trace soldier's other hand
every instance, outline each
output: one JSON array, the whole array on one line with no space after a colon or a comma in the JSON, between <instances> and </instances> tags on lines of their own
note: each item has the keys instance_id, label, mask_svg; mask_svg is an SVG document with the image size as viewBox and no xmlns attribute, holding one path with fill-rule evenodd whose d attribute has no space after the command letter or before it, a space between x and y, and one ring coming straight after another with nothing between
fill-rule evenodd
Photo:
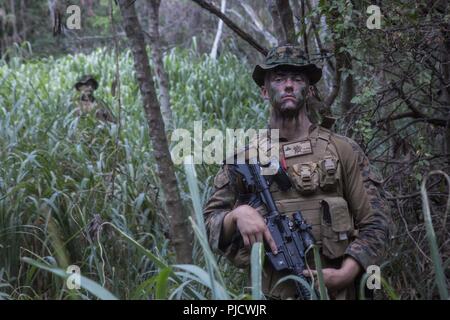
<instances>
[{"instance_id":1,"label":"soldier's other hand","mask_svg":"<svg viewBox=\"0 0 450 320\"><path fill-rule=\"evenodd\" d=\"M357 261L351 256L347 256L344 260L342 264L340 269L326 268L322 270L324 279L325 286L327 287L331 294L335 293L340 290L350 285L355 279L363 270ZM309 277L318 275L316 270L311 270L311 275L306 269L304 272L304 275Z\"/></svg>"},{"instance_id":2,"label":"soldier's other hand","mask_svg":"<svg viewBox=\"0 0 450 320\"><path fill-rule=\"evenodd\" d=\"M233 216L234 216L236 225L241 234L245 246L251 248L254 243L266 241L269 246L274 254L277 254L277 247L265 222L263 218L257 210L248 205L241 205L233 210L234 212Z\"/></svg>"},{"instance_id":3,"label":"soldier's other hand","mask_svg":"<svg viewBox=\"0 0 450 320\"><path fill-rule=\"evenodd\" d=\"M327 268L322 269L323 275L324 283L327 288L332 295L336 292L346 287L350 284L351 280L341 269ZM317 276L317 270L310 270L311 274L307 269L303 271L304 276L308 277ZM318 285L318 282L315 283Z\"/></svg>"}]
</instances>

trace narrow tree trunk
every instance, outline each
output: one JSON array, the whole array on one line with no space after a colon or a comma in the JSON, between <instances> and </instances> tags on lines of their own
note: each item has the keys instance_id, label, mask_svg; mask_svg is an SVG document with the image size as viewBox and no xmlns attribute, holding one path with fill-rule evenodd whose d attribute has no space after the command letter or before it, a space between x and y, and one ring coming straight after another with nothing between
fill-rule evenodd
<instances>
[{"instance_id":1,"label":"narrow tree trunk","mask_svg":"<svg viewBox=\"0 0 450 320\"><path fill-rule=\"evenodd\" d=\"M249 4L244 2L240 2L240 4L244 9L247 14L251 19L253 23L249 25L254 28L253 29L262 34L267 42L270 44L270 47L276 46L278 42L278 40L266 29L265 29L263 24L258 15L254 10ZM244 18L234 11L231 11L240 17L241 21L244 21Z\"/></svg>"},{"instance_id":2,"label":"narrow tree trunk","mask_svg":"<svg viewBox=\"0 0 450 320\"><path fill-rule=\"evenodd\" d=\"M0 59L3 55L4 51L6 51L6 35L5 20L5 16L3 15L4 11L0 10Z\"/></svg>"},{"instance_id":3,"label":"narrow tree trunk","mask_svg":"<svg viewBox=\"0 0 450 320\"><path fill-rule=\"evenodd\" d=\"M353 77L351 73L352 69L352 65L351 58L350 54L344 52L343 57L343 68L349 72L342 82L342 88L341 103L342 113L345 114L349 112L352 106L351 101L354 95L354 88Z\"/></svg>"},{"instance_id":4,"label":"narrow tree trunk","mask_svg":"<svg viewBox=\"0 0 450 320\"><path fill-rule=\"evenodd\" d=\"M294 44L298 44L295 34L295 29L292 10L290 6L289 0L266 0L266 4L269 10L272 19L274 31L279 43L285 44L287 43Z\"/></svg>"},{"instance_id":5,"label":"narrow tree trunk","mask_svg":"<svg viewBox=\"0 0 450 320\"><path fill-rule=\"evenodd\" d=\"M443 81L441 84L442 98L443 101L448 108L450 105L450 49L450 36L448 31L450 28L450 24L448 23L441 26L441 33L444 39L441 51L440 58L440 69ZM446 141L445 146L443 151L447 154L450 154L450 111L449 109L447 114L446 135Z\"/></svg>"},{"instance_id":6,"label":"narrow tree trunk","mask_svg":"<svg viewBox=\"0 0 450 320\"><path fill-rule=\"evenodd\" d=\"M176 253L176 258L178 263L190 263L192 260L192 236L182 206L173 165L171 158L164 128L164 124L156 95L155 89L144 41L144 34L138 20L134 5L134 1L126 0L118 0L123 19L123 23L126 34L130 42L131 49L133 53L137 81L138 81L142 98L157 166L158 177L160 179L165 198L167 211L169 215L169 219L171 232L171 240Z\"/></svg>"},{"instance_id":7,"label":"narrow tree trunk","mask_svg":"<svg viewBox=\"0 0 450 320\"><path fill-rule=\"evenodd\" d=\"M149 7L151 6L151 0L147 0L149 1L136 1L135 4L135 9L137 13L138 19L140 22L141 28L144 30L150 30L150 24L149 20L150 20L149 14L150 16L150 11Z\"/></svg>"},{"instance_id":8,"label":"narrow tree trunk","mask_svg":"<svg viewBox=\"0 0 450 320\"><path fill-rule=\"evenodd\" d=\"M25 0L21 0L20 3L20 14L21 28L20 35L22 40L25 41L27 40L27 30L26 11L26 7Z\"/></svg>"},{"instance_id":9,"label":"narrow tree trunk","mask_svg":"<svg viewBox=\"0 0 450 320\"><path fill-rule=\"evenodd\" d=\"M220 19L218 24L218 28L216 34L211 51L210 56L211 58L215 60L217 57L217 53L220 40L222 34L223 26L223 20ZM224 13L225 13L226 9L226 0L221 0L221 12Z\"/></svg>"},{"instance_id":10,"label":"narrow tree trunk","mask_svg":"<svg viewBox=\"0 0 450 320\"><path fill-rule=\"evenodd\" d=\"M330 108L331 108L331 106L334 102L339 93L341 82L341 69L343 65L342 59L342 55L339 51L340 46L336 43L335 54L336 61L335 66L336 66L335 71L333 82L330 93L329 94L326 98L325 101L325 105Z\"/></svg>"},{"instance_id":11,"label":"narrow tree trunk","mask_svg":"<svg viewBox=\"0 0 450 320\"><path fill-rule=\"evenodd\" d=\"M292 8L294 20L294 25L296 34L299 34L301 29L302 24L300 16L301 10L300 5L298 0L290 0L290 4Z\"/></svg>"},{"instance_id":12,"label":"narrow tree trunk","mask_svg":"<svg viewBox=\"0 0 450 320\"><path fill-rule=\"evenodd\" d=\"M286 41L291 44L297 44L298 42L296 38L295 28L294 23L292 10L290 5L289 0L276 0L278 10L281 21L286 37Z\"/></svg>"},{"instance_id":13,"label":"narrow tree trunk","mask_svg":"<svg viewBox=\"0 0 450 320\"><path fill-rule=\"evenodd\" d=\"M13 35L12 34L13 43L15 42L19 42L20 40L18 33L17 24L18 18L16 14L15 5L15 0L10 0L11 12L11 14L13 17L12 23Z\"/></svg>"},{"instance_id":14,"label":"narrow tree trunk","mask_svg":"<svg viewBox=\"0 0 450 320\"><path fill-rule=\"evenodd\" d=\"M159 14L160 0L149 0L149 32L151 40L152 52L152 58L155 70L156 77L158 81L162 116L164 120L166 130L171 130L173 127L173 119L170 102L170 90L169 79L164 67L159 30Z\"/></svg>"},{"instance_id":15,"label":"narrow tree trunk","mask_svg":"<svg viewBox=\"0 0 450 320\"><path fill-rule=\"evenodd\" d=\"M278 43L283 43L287 42L286 37L286 35L283 28L278 10L275 0L266 0L266 3L270 13L272 20L273 29L276 37L278 41Z\"/></svg>"},{"instance_id":16,"label":"narrow tree trunk","mask_svg":"<svg viewBox=\"0 0 450 320\"><path fill-rule=\"evenodd\" d=\"M353 128L352 124L354 119L353 114L349 112L352 108L352 104L351 101L354 95L354 87L353 76L351 73L347 73L346 77L343 77L342 81L341 102L341 114L346 116L344 118L344 123L346 124L347 130L346 135L351 136L353 135ZM352 66L351 57L347 52L343 52L343 68L349 72L353 71L352 70Z\"/></svg>"},{"instance_id":17,"label":"narrow tree trunk","mask_svg":"<svg viewBox=\"0 0 450 320\"><path fill-rule=\"evenodd\" d=\"M341 70L344 66L347 58L341 50L344 45L342 41L339 37L339 35L332 31L331 34L334 44L334 50L336 63L335 64L335 74L331 92L330 93L325 100L326 105L330 107L333 103L338 95L341 87L341 80L342 70ZM337 12L331 12L329 20L331 31L332 29L333 31L333 26L337 24L340 18Z\"/></svg>"},{"instance_id":18,"label":"narrow tree trunk","mask_svg":"<svg viewBox=\"0 0 450 320\"><path fill-rule=\"evenodd\" d=\"M302 34L304 49L307 57L309 60L309 53L308 40L308 36L306 22L306 14L305 1L303 0L301 2L301 17L302 29L303 29Z\"/></svg>"}]
</instances>

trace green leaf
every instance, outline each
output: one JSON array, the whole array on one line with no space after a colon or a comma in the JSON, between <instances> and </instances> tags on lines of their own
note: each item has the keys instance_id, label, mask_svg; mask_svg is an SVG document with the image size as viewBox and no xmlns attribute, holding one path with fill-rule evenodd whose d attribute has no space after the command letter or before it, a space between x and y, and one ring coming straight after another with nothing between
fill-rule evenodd
<instances>
[{"instance_id":1,"label":"green leaf","mask_svg":"<svg viewBox=\"0 0 450 320\"><path fill-rule=\"evenodd\" d=\"M272 288L270 293L271 293L282 283L286 281L291 280L298 282L306 288L309 292L312 300L317 300L317 296L314 289L311 286L306 280L301 277L294 275L289 275L284 277L283 277L277 281L273 287Z\"/></svg>"},{"instance_id":2,"label":"green leaf","mask_svg":"<svg viewBox=\"0 0 450 320\"><path fill-rule=\"evenodd\" d=\"M319 287L320 299L323 300L329 300L328 293L325 284L323 274L322 267L319 250L317 246L313 244L312 250L313 248L314 260L318 279Z\"/></svg>"},{"instance_id":3,"label":"green leaf","mask_svg":"<svg viewBox=\"0 0 450 320\"><path fill-rule=\"evenodd\" d=\"M216 299L229 300L230 298L225 288L220 285L217 281L213 280L215 283L211 283L210 275L206 271L195 265L183 264L182 265L178 264L173 267L181 269L187 272L188 277L192 280L196 281L209 288L212 290L214 287L216 297L214 298Z\"/></svg>"},{"instance_id":4,"label":"green leaf","mask_svg":"<svg viewBox=\"0 0 450 320\"><path fill-rule=\"evenodd\" d=\"M167 299L168 295L168 289L169 277L172 271L173 270L169 267L161 270L159 274L156 279L156 299Z\"/></svg>"},{"instance_id":5,"label":"green leaf","mask_svg":"<svg viewBox=\"0 0 450 320\"><path fill-rule=\"evenodd\" d=\"M439 293L442 300L449 300L449 295L448 288L445 275L443 270L442 263L442 259L439 253L439 249L436 237L433 226L427 192L426 187L426 182L428 178L432 175L443 175L447 181L447 185L450 186L450 177L444 172L439 170L435 170L430 172L423 180L421 185L421 189L422 207L424 218L427 236L434 268L435 274L435 280L438 287ZM447 217L450 211L450 187L447 201L446 216Z\"/></svg>"},{"instance_id":6,"label":"green leaf","mask_svg":"<svg viewBox=\"0 0 450 320\"><path fill-rule=\"evenodd\" d=\"M252 300L260 300L263 298L262 289L262 262L264 254L264 247L262 243L258 242L252 246L251 255L251 270L252 292Z\"/></svg>"}]
</instances>

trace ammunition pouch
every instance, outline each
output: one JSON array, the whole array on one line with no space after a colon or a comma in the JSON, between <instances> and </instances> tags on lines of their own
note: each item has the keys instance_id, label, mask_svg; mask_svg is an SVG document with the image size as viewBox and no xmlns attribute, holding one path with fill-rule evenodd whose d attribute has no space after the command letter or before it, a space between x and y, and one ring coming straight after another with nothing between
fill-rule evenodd
<instances>
[{"instance_id":1,"label":"ammunition pouch","mask_svg":"<svg viewBox=\"0 0 450 320\"><path fill-rule=\"evenodd\" d=\"M312 194L316 191L319 184L319 180L316 163L312 162L305 163L301 163L295 164L288 168L288 171L292 180L292 183L297 190L303 195L307 195Z\"/></svg>"},{"instance_id":2,"label":"ammunition pouch","mask_svg":"<svg viewBox=\"0 0 450 320\"><path fill-rule=\"evenodd\" d=\"M322 250L323 255L331 259L342 257L344 255L345 251L351 240L350 238L353 232L353 224L346 201L341 197L329 197L323 199L321 202L321 210L320 214L321 220Z\"/></svg>"},{"instance_id":3,"label":"ammunition pouch","mask_svg":"<svg viewBox=\"0 0 450 320\"><path fill-rule=\"evenodd\" d=\"M319 182L320 187L323 191L330 192L336 190L338 178L340 173L339 171L338 160L330 156L326 156L324 159L319 162L319 177L320 175Z\"/></svg>"}]
</instances>

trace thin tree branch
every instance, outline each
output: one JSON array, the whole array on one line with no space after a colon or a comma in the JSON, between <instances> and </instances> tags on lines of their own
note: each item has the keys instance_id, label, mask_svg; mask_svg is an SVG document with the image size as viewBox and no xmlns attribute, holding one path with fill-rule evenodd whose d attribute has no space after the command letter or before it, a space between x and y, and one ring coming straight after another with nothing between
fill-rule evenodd
<instances>
[{"instance_id":1,"label":"thin tree branch","mask_svg":"<svg viewBox=\"0 0 450 320\"><path fill-rule=\"evenodd\" d=\"M242 2L240 2L240 4L244 9L248 16L252 19L253 23L254 24L250 24L253 28L264 36L268 43L272 46L276 46L278 41L268 30L264 29L263 23L261 21L257 14L249 4ZM233 10L229 11L235 14L243 21L243 17Z\"/></svg>"},{"instance_id":2,"label":"thin tree branch","mask_svg":"<svg viewBox=\"0 0 450 320\"><path fill-rule=\"evenodd\" d=\"M263 55L267 55L268 50L260 45L251 35L244 31L231 20L214 5L205 0L191 0L211 13L218 17L231 29L240 37L247 42L258 51Z\"/></svg>"},{"instance_id":3,"label":"thin tree branch","mask_svg":"<svg viewBox=\"0 0 450 320\"><path fill-rule=\"evenodd\" d=\"M211 58L215 60L217 57L217 53L220 40L222 34L223 26L223 20L219 20L218 26L216 34L211 51L210 56ZM224 13L225 13L226 9L226 0L221 0L221 12Z\"/></svg>"},{"instance_id":4,"label":"thin tree branch","mask_svg":"<svg viewBox=\"0 0 450 320\"><path fill-rule=\"evenodd\" d=\"M302 30L303 30L302 34L305 52L307 58L309 59L309 52L308 41L306 24L306 20L305 13L306 13L305 6L305 1L303 0L301 0L301 18Z\"/></svg>"},{"instance_id":5,"label":"thin tree branch","mask_svg":"<svg viewBox=\"0 0 450 320\"><path fill-rule=\"evenodd\" d=\"M336 63L335 76L333 82L332 89L329 95L326 97L325 102L326 106L330 107L332 105L339 93L340 88L341 76L342 58L341 54L337 53L337 49L336 51Z\"/></svg>"}]
</instances>

